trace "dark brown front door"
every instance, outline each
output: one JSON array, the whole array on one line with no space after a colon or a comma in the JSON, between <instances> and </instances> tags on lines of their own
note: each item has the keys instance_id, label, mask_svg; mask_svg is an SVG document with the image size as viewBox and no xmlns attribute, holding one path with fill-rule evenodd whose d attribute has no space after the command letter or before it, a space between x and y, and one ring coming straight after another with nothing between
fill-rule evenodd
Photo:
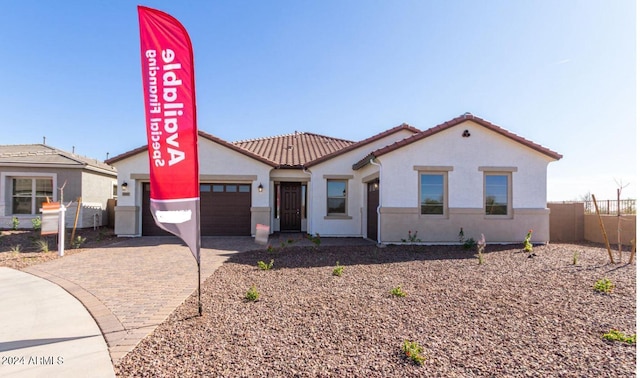
<instances>
[{"instance_id":1,"label":"dark brown front door","mask_svg":"<svg viewBox=\"0 0 640 378\"><path fill-rule=\"evenodd\" d=\"M367 238L377 241L378 235L377 227L378 223L378 216L377 209L379 205L379 185L377 182L368 184L367 199Z\"/></svg>"},{"instance_id":2,"label":"dark brown front door","mask_svg":"<svg viewBox=\"0 0 640 378\"><path fill-rule=\"evenodd\" d=\"M285 182L281 184L281 212L280 231L301 231L301 183L289 183Z\"/></svg>"}]
</instances>

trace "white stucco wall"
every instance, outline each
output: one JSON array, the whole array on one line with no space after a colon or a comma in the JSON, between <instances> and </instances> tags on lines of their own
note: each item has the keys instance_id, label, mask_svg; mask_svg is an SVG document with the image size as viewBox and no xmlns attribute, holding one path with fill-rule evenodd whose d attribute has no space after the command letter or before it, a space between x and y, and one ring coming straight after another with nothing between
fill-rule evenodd
<instances>
[{"instance_id":1,"label":"white stucco wall","mask_svg":"<svg viewBox=\"0 0 640 378\"><path fill-rule=\"evenodd\" d=\"M198 143L200 182L246 182L251 184L252 207L269 207L269 178L270 166L205 138L200 137ZM116 234L141 235L139 208L142 202L142 182L149 182L149 161L147 151L137 154L114 163L118 171L118 204L116 208ZM127 182L127 193L122 191L122 182ZM258 187L262 183L263 191L259 192ZM130 219L134 216L138 219Z\"/></svg>"},{"instance_id":2,"label":"white stucco wall","mask_svg":"<svg viewBox=\"0 0 640 378\"><path fill-rule=\"evenodd\" d=\"M357 237L366 236L366 224L363 219L366 215L366 185L362 183L362 178L377 172L377 167L368 167L355 171L351 167L371 152L414 134L406 129L393 134L367 144L329 160L313 166L309 169L312 173L311 178L311 186L309 214L311 215L309 232L313 234L318 233L323 236L350 236ZM327 177L335 177L348 176L347 218L327 217Z\"/></svg>"},{"instance_id":3,"label":"white stucco wall","mask_svg":"<svg viewBox=\"0 0 640 378\"><path fill-rule=\"evenodd\" d=\"M547 165L552 159L525 146L476 124L470 120L461 124L426 138L380 157L379 161L382 165L382 178L381 201L385 206L398 207L418 207L419 199L419 188L418 171L414 170L413 166L445 166L454 168L448 173L449 187L449 207L460 208L483 208L483 174L479 167L514 167L518 170L512 173L513 185L513 208L546 208L546 175ZM464 130L469 130L472 136L465 138L461 137Z\"/></svg>"}]
</instances>

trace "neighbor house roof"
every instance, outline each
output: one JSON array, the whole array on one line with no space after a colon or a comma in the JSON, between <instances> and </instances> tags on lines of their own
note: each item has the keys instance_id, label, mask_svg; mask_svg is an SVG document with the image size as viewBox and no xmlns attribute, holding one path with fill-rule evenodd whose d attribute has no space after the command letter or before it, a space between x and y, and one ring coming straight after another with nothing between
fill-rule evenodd
<instances>
[{"instance_id":1,"label":"neighbor house roof","mask_svg":"<svg viewBox=\"0 0 640 378\"><path fill-rule=\"evenodd\" d=\"M562 155L558 153L508 131L479 117L473 115L468 112L458 117L416 134L374 151L353 165L353 169L358 169L368 164L370 160L391 152L445 130L460 124L468 120L475 122L475 123L510 139L556 160L562 159Z\"/></svg>"},{"instance_id":2,"label":"neighbor house roof","mask_svg":"<svg viewBox=\"0 0 640 378\"><path fill-rule=\"evenodd\" d=\"M93 159L71 153L43 144L24 144L20 145L0 145L0 165L5 166L34 167L47 167L82 168L115 175L117 170L109 165L96 159Z\"/></svg>"}]
</instances>

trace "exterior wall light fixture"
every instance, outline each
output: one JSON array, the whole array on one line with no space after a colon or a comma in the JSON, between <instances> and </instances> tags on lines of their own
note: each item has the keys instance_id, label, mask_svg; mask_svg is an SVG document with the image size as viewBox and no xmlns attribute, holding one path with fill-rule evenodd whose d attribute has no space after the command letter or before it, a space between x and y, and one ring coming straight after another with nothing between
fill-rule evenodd
<instances>
[{"instance_id":1,"label":"exterior wall light fixture","mask_svg":"<svg viewBox=\"0 0 640 378\"><path fill-rule=\"evenodd\" d=\"M261 182L258 187L258 191L261 192L263 191L263 186Z\"/></svg>"}]
</instances>

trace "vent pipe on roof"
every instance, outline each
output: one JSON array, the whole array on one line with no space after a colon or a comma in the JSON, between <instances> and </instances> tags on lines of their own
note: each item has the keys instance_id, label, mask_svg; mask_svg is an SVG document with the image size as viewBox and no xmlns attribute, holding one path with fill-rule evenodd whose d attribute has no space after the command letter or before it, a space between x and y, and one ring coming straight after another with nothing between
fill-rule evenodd
<instances>
[{"instance_id":1,"label":"vent pipe on roof","mask_svg":"<svg viewBox=\"0 0 640 378\"><path fill-rule=\"evenodd\" d=\"M46 136L43 136L43 144L46 145Z\"/></svg>"}]
</instances>

